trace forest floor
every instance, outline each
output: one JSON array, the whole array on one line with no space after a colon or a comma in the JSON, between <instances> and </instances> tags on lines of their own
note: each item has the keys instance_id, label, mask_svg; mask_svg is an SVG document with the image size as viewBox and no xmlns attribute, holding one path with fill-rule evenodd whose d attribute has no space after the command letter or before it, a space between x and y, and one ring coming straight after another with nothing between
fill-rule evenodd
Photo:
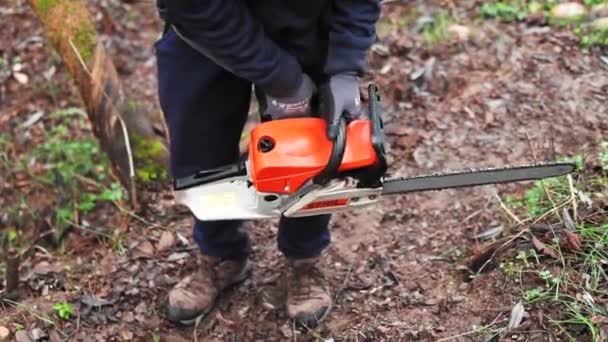
<instances>
[{"instance_id":1,"label":"forest floor","mask_svg":"<svg viewBox=\"0 0 608 342\"><path fill-rule=\"evenodd\" d=\"M8 0L0 3L0 225L4 239L24 252L18 300L5 300L0 307L0 330L8 328L15 340L141 341L280 340L418 340L429 341L540 340L600 340L608 334L606 231L608 148L601 144L608 139L608 49L584 46L571 28L548 25L543 15L523 13L520 21L481 17L482 1L386 2L378 29L378 40L370 54L370 71L365 80L379 84L386 112L384 117L393 174L408 175L568 158L587 166L569 182L565 177L552 183L524 183L416 194L385 199L382 206L335 216L332 222L332 243L322 262L333 289L336 304L326 322L316 331L293 330L281 305L280 272L283 260L276 248L276 221L247 224L253 243L253 274L247 281L223 295L213 312L195 328L171 326L163 317L162 305L169 288L196 266L196 248L191 238L190 214L175 205L172 193L165 188L147 194L143 207L136 213L129 211L86 122L78 94L58 56L46 42L39 22L24 0ZM97 27L135 103L157 108L154 45L161 28L152 1L88 0ZM507 18L515 12L486 7L486 14Z\"/></svg>"}]
</instances>

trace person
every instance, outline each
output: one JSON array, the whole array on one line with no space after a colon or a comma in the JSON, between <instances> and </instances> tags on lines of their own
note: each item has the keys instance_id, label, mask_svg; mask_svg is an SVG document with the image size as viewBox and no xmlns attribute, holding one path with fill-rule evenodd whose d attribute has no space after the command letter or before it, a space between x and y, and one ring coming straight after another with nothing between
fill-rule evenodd
<instances>
[{"instance_id":1,"label":"person","mask_svg":"<svg viewBox=\"0 0 608 342\"><path fill-rule=\"evenodd\" d=\"M159 101L169 127L171 176L176 178L231 163L239 159L239 142L248 115L251 98L255 93L264 117L275 119L311 115L313 99L318 97L321 111L328 122L327 139L335 138L338 122L343 115L352 120L361 114L359 79L365 71L367 53L375 39L375 26L380 14L380 0L312 0L304 1L248 0L244 1L212 0L203 1L187 0L175 1L157 0L158 11L166 26L162 35L155 43ZM200 267L182 280L169 292L166 309L167 319L177 324L190 324L210 311L220 293L228 287L244 280L249 274L248 256L251 250L250 241L240 221L194 221L193 236L200 249ZM332 303L328 282L319 266L319 259L330 242L329 214L304 218L281 218L278 231L278 248L285 258L286 272L285 277L287 315L299 325L314 327L329 313Z\"/></svg>"}]
</instances>

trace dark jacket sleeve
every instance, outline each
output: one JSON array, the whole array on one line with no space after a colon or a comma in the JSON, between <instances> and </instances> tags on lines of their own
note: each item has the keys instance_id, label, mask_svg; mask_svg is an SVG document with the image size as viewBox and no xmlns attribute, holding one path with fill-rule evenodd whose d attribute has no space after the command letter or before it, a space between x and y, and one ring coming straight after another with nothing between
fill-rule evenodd
<instances>
[{"instance_id":1,"label":"dark jacket sleeve","mask_svg":"<svg viewBox=\"0 0 608 342\"><path fill-rule=\"evenodd\" d=\"M260 23L254 20L244 2L232 0L209 0L205 1L187 0L170 0L164 2L168 21L177 28L178 33L197 45L198 50L216 63L237 76L248 80L260 87L273 96L280 96L296 88L300 84L302 76L301 68L296 59L278 46L265 35Z\"/></svg>"},{"instance_id":2,"label":"dark jacket sleeve","mask_svg":"<svg viewBox=\"0 0 608 342\"><path fill-rule=\"evenodd\" d=\"M374 42L376 33L375 26L380 15L381 9L380 0L333 0L332 11L330 24L331 30L329 36L329 47L325 70L327 74L332 75L343 72L352 72L360 74L365 70L366 58L367 52Z\"/></svg>"}]
</instances>

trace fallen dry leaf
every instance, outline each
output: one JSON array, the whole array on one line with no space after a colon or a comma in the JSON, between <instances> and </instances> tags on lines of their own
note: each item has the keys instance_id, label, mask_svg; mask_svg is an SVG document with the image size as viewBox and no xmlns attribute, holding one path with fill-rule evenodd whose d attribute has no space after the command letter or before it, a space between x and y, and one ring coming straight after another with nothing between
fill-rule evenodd
<instances>
[{"instance_id":1,"label":"fallen dry leaf","mask_svg":"<svg viewBox=\"0 0 608 342\"><path fill-rule=\"evenodd\" d=\"M565 226L567 230L573 231L576 229L574 221L566 208L565 207L562 211L562 215L564 223Z\"/></svg>"},{"instance_id":2,"label":"fallen dry leaf","mask_svg":"<svg viewBox=\"0 0 608 342\"><path fill-rule=\"evenodd\" d=\"M562 232L565 237L566 246L565 247L571 250L578 251L582 250L581 249L581 237L577 234L568 230L565 230Z\"/></svg>"},{"instance_id":3,"label":"fallen dry leaf","mask_svg":"<svg viewBox=\"0 0 608 342\"><path fill-rule=\"evenodd\" d=\"M524 317L525 311L524 307L522 302L520 301L512 308L511 315L508 326L507 325L507 330L510 331L517 328L521 323Z\"/></svg>"},{"instance_id":4,"label":"fallen dry leaf","mask_svg":"<svg viewBox=\"0 0 608 342\"><path fill-rule=\"evenodd\" d=\"M96 296L99 298L104 298L108 296L112 291L112 288L111 288L107 286L104 287L96 293Z\"/></svg>"},{"instance_id":5,"label":"fallen dry leaf","mask_svg":"<svg viewBox=\"0 0 608 342\"><path fill-rule=\"evenodd\" d=\"M137 258L144 257L149 257L153 256L154 252L154 248L151 242L147 240L145 240L138 244L134 251L133 255Z\"/></svg>"},{"instance_id":6,"label":"fallen dry leaf","mask_svg":"<svg viewBox=\"0 0 608 342\"><path fill-rule=\"evenodd\" d=\"M540 252L546 255L555 259L559 258L558 257L557 253L552 249L549 247L544 243L534 236L532 238L532 242L535 248Z\"/></svg>"},{"instance_id":7,"label":"fallen dry leaf","mask_svg":"<svg viewBox=\"0 0 608 342\"><path fill-rule=\"evenodd\" d=\"M170 249L175 244L176 240L172 232L167 231L163 231L163 232L159 241L156 247L158 251L162 252L163 251Z\"/></svg>"}]
</instances>

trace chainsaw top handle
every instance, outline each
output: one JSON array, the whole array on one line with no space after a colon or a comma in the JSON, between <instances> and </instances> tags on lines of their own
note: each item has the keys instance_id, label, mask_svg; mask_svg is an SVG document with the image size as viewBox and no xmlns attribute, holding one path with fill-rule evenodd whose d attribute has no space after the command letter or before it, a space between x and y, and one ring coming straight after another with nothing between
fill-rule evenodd
<instances>
[{"instance_id":1,"label":"chainsaw top handle","mask_svg":"<svg viewBox=\"0 0 608 342\"><path fill-rule=\"evenodd\" d=\"M341 117L338 128L338 131L335 139L333 142L333 146L332 151L326 166L318 175L313 178L313 182L318 185L323 185L327 184L330 180L338 175L338 170L341 164L343 159L346 146L346 119L343 117Z\"/></svg>"},{"instance_id":2,"label":"chainsaw top handle","mask_svg":"<svg viewBox=\"0 0 608 342\"><path fill-rule=\"evenodd\" d=\"M372 168L368 168L351 172L354 176L365 183L361 186L378 186L387 169L386 155L384 147L384 139L383 126L380 114L380 97L378 93L377 85L371 84L368 87L368 100L369 98L368 113L369 119L371 123L371 141L379 162ZM324 185L330 180L340 174L339 168L343 160L346 144L346 132L347 122L345 118L341 117L337 136L333 143L333 149L325 169L312 179L314 183L320 185Z\"/></svg>"}]
</instances>

